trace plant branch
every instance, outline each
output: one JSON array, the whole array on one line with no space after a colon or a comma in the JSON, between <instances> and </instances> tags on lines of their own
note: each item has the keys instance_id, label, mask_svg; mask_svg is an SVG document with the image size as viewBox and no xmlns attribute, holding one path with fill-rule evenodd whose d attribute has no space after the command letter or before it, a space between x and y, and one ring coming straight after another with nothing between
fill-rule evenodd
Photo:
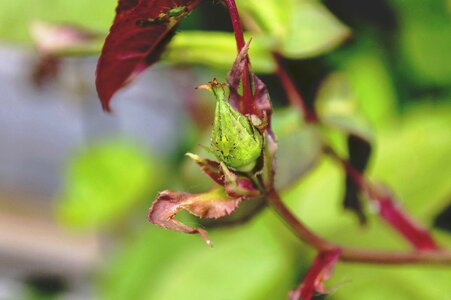
<instances>
[{"instance_id":1,"label":"plant branch","mask_svg":"<svg viewBox=\"0 0 451 300\"><path fill-rule=\"evenodd\" d=\"M267 197L268 201L285 222L287 222L300 239L313 247L320 252L329 251L335 249L341 249L340 260L346 262L380 264L410 264L414 263L419 264L451 264L451 251L447 250L413 251L408 252L375 250L364 249L343 247L325 239L319 236L311 230L296 217L285 205L276 191L273 189L268 192Z\"/></svg>"},{"instance_id":2,"label":"plant branch","mask_svg":"<svg viewBox=\"0 0 451 300\"><path fill-rule=\"evenodd\" d=\"M304 224L287 208L281 199L278 193L272 188L268 193L267 198L269 202L283 219L284 221L288 223L301 240L314 247L319 251L326 251L338 248L336 245L322 238L317 235Z\"/></svg>"},{"instance_id":3,"label":"plant branch","mask_svg":"<svg viewBox=\"0 0 451 300\"><path fill-rule=\"evenodd\" d=\"M368 199L378 208L378 212L381 218L385 220L389 224L396 230L418 250L437 250L439 247L429 231L403 211L399 204L387 188L379 186L373 184L364 177L364 175L352 166L349 161L342 158L330 147L325 147L324 152L335 160L339 162L347 175L351 178L360 190L368 195Z\"/></svg>"},{"instance_id":4,"label":"plant branch","mask_svg":"<svg viewBox=\"0 0 451 300\"><path fill-rule=\"evenodd\" d=\"M300 110L301 114L304 116L306 123L313 123L317 122L317 118L314 112L309 109L306 104L301 94L290 77L288 73L285 69L283 65L281 56L277 53L273 53L273 57L276 63L277 68L276 72L288 98L288 99L292 106L293 106Z\"/></svg>"},{"instance_id":5,"label":"plant branch","mask_svg":"<svg viewBox=\"0 0 451 300\"><path fill-rule=\"evenodd\" d=\"M249 70L249 58L247 54L245 60L245 66L242 78L243 94L241 104L240 111L245 114L252 114L253 110L254 103L253 98ZM236 41L238 53L239 53L245 45L245 42L243 30L240 17L234 0L225 0L231 19Z\"/></svg>"}]
</instances>

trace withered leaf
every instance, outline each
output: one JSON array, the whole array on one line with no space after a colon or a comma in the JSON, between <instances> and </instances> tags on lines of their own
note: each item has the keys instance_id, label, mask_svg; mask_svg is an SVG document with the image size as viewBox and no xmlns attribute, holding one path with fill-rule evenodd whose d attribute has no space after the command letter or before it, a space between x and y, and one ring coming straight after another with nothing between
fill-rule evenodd
<instances>
[{"instance_id":1,"label":"withered leaf","mask_svg":"<svg viewBox=\"0 0 451 300\"><path fill-rule=\"evenodd\" d=\"M217 219L231 214L238 206L243 198L232 198L228 197L223 189L219 187L206 193L198 194L193 194L168 190L159 193L149 210L148 216L148 220L153 223L167 229L178 231L190 234L198 233L205 239L208 245L212 244L205 232L201 229L190 227L175 219L176 214L181 210L185 210L195 216L200 218Z\"/></svg>"}]
</instances>

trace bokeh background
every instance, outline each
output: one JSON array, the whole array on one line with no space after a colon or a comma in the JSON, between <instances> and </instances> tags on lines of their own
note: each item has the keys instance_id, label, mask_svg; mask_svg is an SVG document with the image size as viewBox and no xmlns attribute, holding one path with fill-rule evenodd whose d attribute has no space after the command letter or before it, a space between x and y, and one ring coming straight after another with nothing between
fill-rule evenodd
<instances>
[{"instance_id":1,"label":"bokeh background","mask_svg":"<svg viewBox=\"0 0 451 300\"><path fill-rule=\"evenodd\" d=\"M199 144L207 144L214 103L208 94L193 89L215 77L223 80L234 58L236 51L228 15L220 1L205 1L184 21L162 60L113 98L113 114L103 113L94 86L97 57L114 15L115 0L22 0L0 0L0 300L36 299L284 299L303 277L314 255L313 251L298 241L270 209L265 209L244 225L208 229L216 248L208 249L200 238L166 231L148 223L146 217L148 208L158 191L166 188L196 192L207 190L212 185L183 154L189 151L200 151ZM360 227L354 215L342 208L343 175L338 166L320 154L317 141L288 102L275 74L275 65L268 50L276 47L283 55L283 62L309 104L340 123L371 135L374 147L368 171L369 178L388 184L408 211L427 226L444 246L451 245L451 1L447 0L334 0L318 1L294 0L266 1L237 0L252 38L251 53L254 69L267 84L275 107L274 124L280 142L278 183L283 189L283 197L296 214L319 233L342 244L388 249L408 249L407 243L371 212L367 226ZM339 263L328 286L333 290L330 299L451 299L451 268L447 266L382 266ZM325 129L325 134L340 153L345 152L345 138L339 130ZM69 29L90 33L82 38L69 38L57 47ZM191 225L198 221L182 216Z\"/></svg>"}]
</instances>

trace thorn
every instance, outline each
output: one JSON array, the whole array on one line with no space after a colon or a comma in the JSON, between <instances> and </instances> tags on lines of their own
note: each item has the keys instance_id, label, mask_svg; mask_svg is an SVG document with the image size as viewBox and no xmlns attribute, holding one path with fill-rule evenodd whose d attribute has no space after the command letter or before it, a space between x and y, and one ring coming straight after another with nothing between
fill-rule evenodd
<instances>
[{"instance_id":1,"label":"thorn","mask_svg":"<svg viewBox=\"0 0 451 300\"><path fill-rule=\"evenodd\" d=\"M205 241L207 245L211 248L213 248L213 244L211 240L209 238L205 230L201 229L197 229L197 231Z\"/></svg>"}]
</instances>

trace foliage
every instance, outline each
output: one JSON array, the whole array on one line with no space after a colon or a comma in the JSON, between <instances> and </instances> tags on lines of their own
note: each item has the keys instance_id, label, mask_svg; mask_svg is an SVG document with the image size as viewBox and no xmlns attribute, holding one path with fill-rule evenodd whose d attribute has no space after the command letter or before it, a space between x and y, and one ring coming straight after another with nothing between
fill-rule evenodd
<instances>
[{"instance_id":1,"label":"foliage","mask_svg":"<svg viewBox=\"0 0 451 300\"><path fill-rule=\"evenodd\" d=\"M386 1L399 21L399 37L391 47L385 46L387 34L363 19L361 28L352 28L353 20L340 20L322 2L311 0L237 0L238 9L247 31L245 38L252 41L245 46L236 42L241 51L237 57L234 34L240 33L198 30L174 32L177 27L199 1L173 1L167 6L161 1L121 1L98 66L97 86L104 109L108 110L111 97L139 73L161 58L173 66L200 64L203 72L212 67L216 73L232 68L226 80L230 88L230 112L264 137L255 167L244 172L218 154L214 160L189 153L189 157L201 168L205 176L184 175L199 184L212 178L213 189L200 193L165 191L159 193L149 213L149 220L164 227L190 233L201 233L206 240L205 227L217 247L210 250L190 237L147 226L129 235L119 252L113 255L99 279L101 297L107 299L212 299L221 295L233 299L283 299L292 288L291 299L298 299L301 293L308 300L315 292L331 292L331 299L437 299L450 293L451 272L447 269L428 269L417 265L387 268L376 266L346 264L341 246L405 251L409 245L426 252L451 244L450 236L431 228L435 217L448 205L451 190L449 169L444 165L451 149L449 134L451 117L449 80L451 68L447 59L451 24L445 1L436 0L426 4L419 0L408 4L400 0ZM75 160L69 169L68 182L59 210L63 220L79 227L104 227L126 217L145 195L153 195L160 184L154 172L158 167L152 159L125 145L107 144ZM313 91L304 98L287 90L292 109L278 107L285 104L285 94L270 91L275 109L271 107L266 86L254 73L280 75L284 64L301 66L299 71L315 77L316 71L307 70L308 63L327 69L310 87ZM314 245L319 254L315 260L312 252L293 237L284 224L267 209L259 215L261 205L276 190L281 193L289 209L310 228L339 248L327 249ZM33 15L47 21L69 21L105 33L112 16L111 3L96 2L90 13L98 13L98 18L91 18L89 13L81 22L76 12L87 8L83 0L69 4L63 1L55 1L55 9L66 8L66 14L48 14L46 9L37 8ZM204 222L182 214L177 221L174 216L183 209L199 217L214 218L224 217L224 224L250 221L235 228L213 231L214 222ZM16 6L6 3L0 15L6 18L21 7L25 16L31 15L34 6L18 0ZM25 24L20 24L11 31L0 31L3 37L22 42L26 40ZM80 51L75 43L64 50L47 53L56 57ZM184 181L179 167L173 167L170 173L174 181ZM343 207L351 209L365 227L358 227L352 215L345 213ZM383 197L388 197L388 215L380 211ZM304 90L305 82L297 78L293 84L295 90ZM331 289L323 288L323 281L331 274ZM382 182L391 189L390 193L373 182ZM429 99L434 97L441 98L434 106ZM416 226L412 216L426 226ZM313 121L305 117L308 112L314 116ZM305 282L294 288L303 277ZM304 109L300 114L293 107Z\"/></svg>"}]
</instances>

